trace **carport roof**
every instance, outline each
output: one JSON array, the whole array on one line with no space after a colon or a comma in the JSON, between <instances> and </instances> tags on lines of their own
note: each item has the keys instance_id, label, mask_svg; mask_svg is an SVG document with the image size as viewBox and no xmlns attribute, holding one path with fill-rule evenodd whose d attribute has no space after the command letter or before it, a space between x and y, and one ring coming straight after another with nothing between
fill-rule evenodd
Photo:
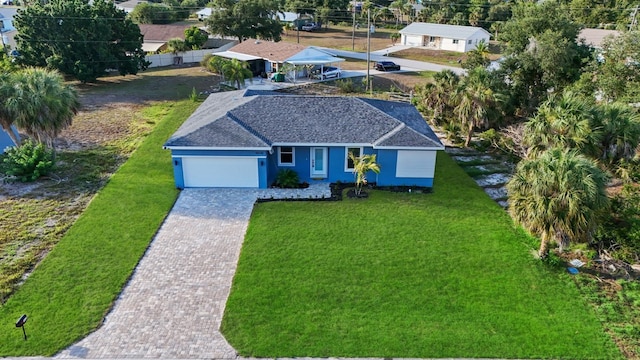
<instances>
[{"instance_id":1,"label":"carport roof","mask_svg":"<svg viewBox=\"0 0 640 360\"><path fill-rule=\"evenodd\" d=\"M414 106L406 103L349 97L313 96L283 94L279 95L261 95L255 91L245 92L241 91L212 94L185 122L164 145L168 148L203 149L271 150L273 146L341 146L356 145L383 148L444 149L443 145Z\"/></svg>"},{"instance_id":2,"label":"carport roof","mask_svg":"<svg viewBox=\"0 0 640 360\"><path fill-rule=\"evenodd\" d=\"M236 59L242 61L249 61L253 60L262 59L261 57L240 53L239 53L232 51L224 51L220 52L216 52L212 55L219 56L231 59Z\"/></svg>"}]
</instances>

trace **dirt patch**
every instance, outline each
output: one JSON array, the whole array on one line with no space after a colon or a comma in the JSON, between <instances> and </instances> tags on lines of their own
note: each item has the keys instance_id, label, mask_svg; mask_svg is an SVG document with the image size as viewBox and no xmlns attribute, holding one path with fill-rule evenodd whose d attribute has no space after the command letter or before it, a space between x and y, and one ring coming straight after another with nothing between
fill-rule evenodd
<instances>
[{"instance_id":1,"label":"dirt patch","mask_svg":"<svg viewBox=\"0 0 640 360\"><path fill-rule=\"evenodd\" d=\"M312 32L290 30L286 30L282 37L282 41L296 43L298 42L303 45L335 48L344 50L367 51L367 36L366 27L361 27L355 31L355 39L352 39L353 27L331 25L320 30ZM390 34L397 32L396 30L377 28L374 34L371 34L371 51L384 49L392 45Z\"/></svg>"}]
</instances>

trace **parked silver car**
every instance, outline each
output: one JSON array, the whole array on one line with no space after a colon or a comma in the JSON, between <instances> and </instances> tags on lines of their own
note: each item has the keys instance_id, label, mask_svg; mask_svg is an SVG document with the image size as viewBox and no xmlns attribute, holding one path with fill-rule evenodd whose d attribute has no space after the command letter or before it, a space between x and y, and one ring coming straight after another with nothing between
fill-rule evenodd
<instances>
[{"instance_id":1,"label":"parked silver car","mask_svg":"<svg viewBox=\"0 0 640 360\"><path fill-rule=\"evenodd\" d=\"M336 67L329 66L322 68L318 68L312 71L311 74L311 78L318 79L322 80L330 78L339 78L341 75L341 71L340 69Z\"/></svg>"}]
</instances>

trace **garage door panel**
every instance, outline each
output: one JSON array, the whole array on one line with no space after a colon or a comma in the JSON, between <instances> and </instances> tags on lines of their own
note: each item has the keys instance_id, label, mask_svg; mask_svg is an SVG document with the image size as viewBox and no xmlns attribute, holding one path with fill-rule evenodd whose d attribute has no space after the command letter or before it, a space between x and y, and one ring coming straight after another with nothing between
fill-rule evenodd
<instances>
[{"instance_id":1,"label":"garage door panel","mask_svg":"<svg viewBox=\"0 0 640 360\"><path fill-rule=\"evenodd\" d=\"M259 185L259 180L257 158L251 157L185 157L182 161L185 187L246 187L257 188Z\"/></svg>"}]
</instances>

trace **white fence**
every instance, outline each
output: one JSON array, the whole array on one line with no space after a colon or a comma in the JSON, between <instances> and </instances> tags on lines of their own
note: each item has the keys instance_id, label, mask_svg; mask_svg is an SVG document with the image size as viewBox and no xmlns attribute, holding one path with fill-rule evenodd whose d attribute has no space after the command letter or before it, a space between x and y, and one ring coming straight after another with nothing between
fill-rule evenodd
<instances>
[{"instance_id":1,"label":"white fence","mask_svg":"<svg viewBox=\"0 0 640 360\"><path fill-rule=\"evenodd\" d=\"M230 43L215 49L193 50L178 54L182 59L182 63L199 63L203 59L206 54L225 51L232 47L237 43L233 42ZM145 59L150 62L149 68L159 67L173 65L175 64L174 59L175 55L169 53L167 54L157 54L146 56Z\"/></svg>"}]
</instances>

